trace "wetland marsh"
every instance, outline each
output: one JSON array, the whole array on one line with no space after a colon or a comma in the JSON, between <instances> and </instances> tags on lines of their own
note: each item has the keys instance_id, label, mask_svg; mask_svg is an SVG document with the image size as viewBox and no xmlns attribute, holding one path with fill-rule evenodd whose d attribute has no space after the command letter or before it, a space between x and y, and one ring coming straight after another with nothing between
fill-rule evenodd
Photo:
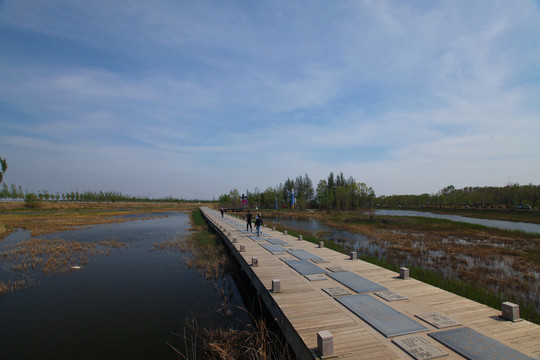
<instances>
[{"instance_id":1,"label":"wetland marsh","mask_svg":"<svg viewBox=\"0 0 540 360\"><path fill-rule=\"evenodd\" d=\"M303 234L305 239L311 237L315 243L319 238L335 245L337 250L345 252L354 250L365 260L396 270L403 266L410 267L412 275L421 280L500 309L500 301L511 301L519 304L523 318L540 323L540 234L504 230L434 218L416 217L378 216L373 213L365 213L285 212L271 212L265 216L267 223L294 233Z\"/></svg>"},{"instance_id":2,"label":"wetland marsh","mask_svg":"<svg viewBox=\"0 0 540 360\"><path fill-rule=\"evenodd\" d=\"M0 243L0 280L4 290L0 298L0 344L3 359L27 359L50 358L61 359L130 358L150 358L175 359L179 357L174 348L185 354L200 344L188 344L179 334L193 334L186 319L196 319L199 328L220 329L243 329L252 322L235 281L235 268L220 262L211 269L204 265L205 252L201 255L186 245L194 234L189 214L196 206L179 206L133 207L118 204L113 207L55 209L31 213L23 210L5 210L0 215L0 221L7 228Z\"/></svg>"}]
</instances>

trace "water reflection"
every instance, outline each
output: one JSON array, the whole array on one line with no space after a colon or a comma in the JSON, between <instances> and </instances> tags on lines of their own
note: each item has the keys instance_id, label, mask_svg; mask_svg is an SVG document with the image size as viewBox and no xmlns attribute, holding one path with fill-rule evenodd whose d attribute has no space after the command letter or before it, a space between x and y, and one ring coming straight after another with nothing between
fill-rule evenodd
<instances>
[{"instance_id":1,"label":"water reflection","mask_svg":"<svg viewBox=\"0 0 540 360\"><path fill-rule=\"evenodd\" d=\"M149 358L178 359L166 342L173 344L181 350L183 341L171 333L183 333L185 318L196 316L200 324L242 326L250 321L244 311L237 311L230 319L217 312L223 301L219 289L225 289L229 295L229 302L240 307L244 305L231 273L227 273L221 278L209 282L194 269L188 269L178 251L150 251L154 243L167 241L174 237L187 235L190 224L188 215L181 213L169 213L166 217L94 226L83 229L42 236L47 239L58 238L86 243L114 239L127 245L123 248L111 250L109 255L92 257L84 269L61 275L44 275L38 271L25 274L35 279L37 285L0 296L0 347L3 358L43 359ZM29 232L16 231L0 242L0 252L29 238ZM5 280L9 276L22 276L11 271L10 263L3 261L0 272L0 280Z\"/></svg>"}]
</instances>

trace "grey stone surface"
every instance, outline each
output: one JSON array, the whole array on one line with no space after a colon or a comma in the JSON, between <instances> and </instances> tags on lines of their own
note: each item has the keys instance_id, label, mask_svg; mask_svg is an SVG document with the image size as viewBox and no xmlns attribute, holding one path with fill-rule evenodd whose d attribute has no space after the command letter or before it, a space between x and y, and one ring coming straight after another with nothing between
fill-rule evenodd
<instances>
[{"instance_id":1,"label":"grey stone surface","mask_svg":"<svg viewBox=\"0 0 540 360\"><path fill-rule=\"evenodd\" d=\"M248 235L249 238L257 242L264 241L267 239L262 236L252 235Z\"/></svg>"},{"instance_id":2,"label":"grey stone surface","mask_svg":"<svg viewBox=\"0 0 540 360\"><path fill-rule=\"evenodd\" d=\"M331 267L327 267L328 270L332 272L344 272L349 271L349 270L339 266L335 266Z\"/></svg>"},{"instance_id":3,"label":"grey stone surface","mask_svg":"<svg viewBox=\"0 0 540 360\"><path fill-rule=\"evenodd\" d=\"M323 330L325 331L319 331L317 334L317 350L320 356L325 357L330 356L334 354L334 342L333 335L327 330Z\"/></svg>"},{"instance_id":4,"label":"grey stone surface","mask_svg":"<svg viewBox=\"0 0 540 360\"><path fill-rule=\"evenodd\" d=\"M319 257L304 250L300 249L292 249L288 251L289 253L290 254L296 257L301 260L317 260L317 262L327 262L327 261Z\"/></svg>"},{"instance_id":5,"label":"grey stone surface","mask_svg":"<svg viewBox=\"0 0 540 360\"><path fill-rule=\"evenodd\" d=\"M339 287L332 287L330 288L325 288L321 289L324 291L328 294L333 297L344 296L353 294L351 292L343 288Z\"/></svg>"},{"instance_id":6,"label":"grey stone surface","mask_svg":"<svg viewBox=\"0 0 540 360\"><path fill-rule=\"evenodd\" d=\"M323 274L327 272L310 262L306 260L299 260L281 259L298 272L303 275L316 274Z\"/></svg>"},{"instance_id":7,"label":"grey stone surface","mask_svg":"<svg viewBox=\"0 0 540 360\"><path fill-rule=\"evenodd\" d=\"M439 329L452 327L457 326L462 324L455 321L439 313L435 312L426 313L417 315L415 316L426 322Z\"/></svg>"},{"instance_id":8,"label":"grey stone surface","mask_svg":"<svg viewBox=\"0 0 540 360\"><path fill-rule=\"evenodd\" d=\"M428 331L429 329L382 302L374 298L367 294L359 294L355 295L337 297L336 300L346 307L385 336L390 337L409 334L424 331Z\"/></svg>"},{"instance_id":9,"label":"grey stone surface","mask_svg":"<svg viewBox=\"0 0 540 360\"><path fill-rule=\"evenodd\" d=\"M502 312L501 317L507 320L513 321L517 321L520 320L520 314L519 305L509 302L502 302L501 306L502 310Z\"/></svg>"},{"instance_id":10,"label":"grey stone surface","mask_svg":"<svg viewBox=\"0 0 540 360\"><path fill-rule=\"evenodd\" d=\"M468 359L481 360L533 360L533 358L528 356L478 332L467 327L454 328L456 329L445 330L427 334L459 354Z\"/></svg>"},{"instance_id":11,"label":"grey stone surface","mask_svg":"<svg viewBox=\"0 0 540 360\"><path fill-rule=\"evenodd\" d=\"M383 291L378 291L374 293L376 295L380 297L389 302L394 301L405 300L409 299L406 297L398 294L390 290L387 290Z\"/></svg>"},{"instance_id":12,"label":"grey stone surface","mask_svg":"<svg viewBox=\"0 0 540 360\"><path fill-rule=\"evenodd\" d=\"M273 254L278 254L287 252L287 250L281 246L279 245L268 244L264 243L266 244L260 244L260 245Z\"/></svg>"},{"instance_id":13,"label":"grey stone surface","mask_svg":"<svg viewBox=\"0 0 540 360\"><path fill-rule=\"evenodd\" d=\"M439 358L445 356L449 356L446 352L436 346L432 344L426 339L420 336L413 336L409 337L391 340L394 343L406 352L415 359L420 360L426 360Z\"/></svg>"},{"instance_id":14,"label":"grey stone surface","mask_svg":"<svg viewBox=\"0 0 540 360\"><path fill-rule=\"evenodd\" d=\"M373 292L378 291L388 290L388 289L361 276L355 273L348 271L344 272L334 272L329 274L329 276L342 284L355 291L359 293Z\"/></svg>"},{"instance_id":15,"label":"grey stone surface","mask_svg":"<svg viewBox=\"0 0 540 360\"><path fill-rule=\"evenodd\" d=\"M307 274L309 275L304 275L304 277L311 281L317 281L328 280L328 276L327 278L324 274Z\"/></svg>"},{"instance_id":16,"label":"grey stone surface","mask_svg":"<svg viewBox=\"0 0 540 360\"><path fill-rule=\"evenodd\" d=\"M274 245L290 245L287 242L277 238L269 238L265 240Z\"/></svg>"}]
</instances>

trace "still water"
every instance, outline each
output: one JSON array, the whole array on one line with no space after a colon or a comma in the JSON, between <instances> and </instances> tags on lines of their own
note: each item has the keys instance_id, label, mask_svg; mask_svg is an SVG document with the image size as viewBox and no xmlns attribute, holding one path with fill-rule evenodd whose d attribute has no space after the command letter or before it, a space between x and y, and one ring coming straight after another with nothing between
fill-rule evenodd
<instances>
[{"instance_id":1,"label":"still water","mask_svg":"<svg viewBox=\"0 0 540 360\"><path fill-rule=\"evenodd\" d=\"M85 229L58 233L43 237L69 239L81 242L94 242L113 239L127 245L120 249L112 248L110 254L90 257L88 264L80 270L62 274L44 275L33 271L23 276L33 278L35 285L0 296L0 359L151 359L174 359L178 358L167 342L181 349L184 341L174 334L183 334L187 318L195 317L202 325L240 327L249 322L248 315L232 306L233 314L230 318L217 311L224 303L218 289L226 288L230 304L245 307L233 278L236 274L226 273L223 279L205 281L204 275L186 266L183 255L177 250L152 250L154 244L189 234L189 215L173 212L159 218L93 226ZM30 237L27 232L18 231L0 241L0 251ZM10 264L3 260L0 264L0 280L5 282L22 275L12 271Z\"/></svg>"},{"instance_id":2,"label":"still water","mask_svg":"<svg viewBox=\"0 0 540 360\"><path fill-rule=\"evenodd\" d=\"M374 215L391 216L405 216L422 217L444 219L458 222L462 222L507 230L513 230L534 233L540 233L540 224L517 222L472 218L455 215L449 215L426 212L403 210L376 210Z\"/></svg>"}]
</instances>

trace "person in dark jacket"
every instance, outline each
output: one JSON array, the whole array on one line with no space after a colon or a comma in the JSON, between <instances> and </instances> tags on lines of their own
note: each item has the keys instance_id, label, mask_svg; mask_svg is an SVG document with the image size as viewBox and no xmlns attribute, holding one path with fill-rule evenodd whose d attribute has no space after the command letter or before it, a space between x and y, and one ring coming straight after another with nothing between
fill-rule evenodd
<instances>
[{"instance_id":1,"label":"person in dark jacket","mask_svg":"<svg viewBox=\"0 0 540 360\"><path fill-rule=\"evenodd\" d=\"M247 223L246 226L246 232L249 228L252 232L252 215L250 211L249 210L246 216Z\"/></svg>"},{"instance_id":2,"label":"person in dark jacket","mask_svg":"<svg viewBox=\"0 0 540 360\"><path fill-rule=\"evenodd\" d=\"M260 236L261 234L261 227L263 224L262 217L260 213L259 213L255 221L256 230L257 232L257 236Z\"/></svg>"},{"instance_id":3,"label":"person in dark jacket","mask_svg":"<svg viewBox=\"0 0 540 360\"><path fill-rule=\"evenodd\" d=\"M221 208L220 210L222 218L224 217L224 208Z\"/></svg>"}]
</instances>

